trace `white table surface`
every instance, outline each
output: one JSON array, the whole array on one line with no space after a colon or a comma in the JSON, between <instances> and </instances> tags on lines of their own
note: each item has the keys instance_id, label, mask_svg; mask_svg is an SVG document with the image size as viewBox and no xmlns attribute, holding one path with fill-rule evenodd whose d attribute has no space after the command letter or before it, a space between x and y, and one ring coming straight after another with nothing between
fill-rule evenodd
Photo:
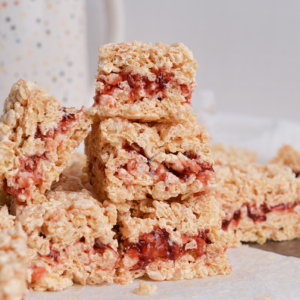
<instances>
[{"instance_id":1,"label":"white table surface","mask_svg":"<svg viewBox=\"0 0 300 300\"><path fill-rule=\"evenodd\" d=\"M210 277L199 279L181 281L161 282L156 282L148 281L148 283L159 286L155 293L150 296L142 296L136 295L132 292L140 284L138 279L131 285L123 286L115 284L96 286L81 286L77 285L61 292L30 292L28 300L87 300L144 299L170 299L174 300L185 299L234 300L232 299L251 300L289 300L300 299L300 258L289 257L244 246L242 247L228 250L228 256L233 270L231 275Z\"/></svg>"}]
</instances>

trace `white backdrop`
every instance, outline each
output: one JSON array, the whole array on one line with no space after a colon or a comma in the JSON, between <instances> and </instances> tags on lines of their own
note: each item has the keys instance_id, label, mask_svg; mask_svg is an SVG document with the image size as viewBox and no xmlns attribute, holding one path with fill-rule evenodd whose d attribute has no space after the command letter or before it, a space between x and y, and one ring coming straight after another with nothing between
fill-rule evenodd
<instances>
[{"instance_id":1,"label":"white backdrop","mask_svg":"<svg viewBox=\"0 0 300 300\"><path fill-rule=\"evenodd\" d=\"M182 42L192 49L199 64L197 77L198 85L193 99L197 100L197 94L202 89L213 90L219 111L246 113L288 119L299 120L300 108L300 0L280 0L159 0L144 1L136 0L124 0L125 5L126 41L131 41L135 39L154 43L158 41L167 43Z\"/></svg>"},{"instance_id":2,"label":"white backdrop","mask_svg":"<svg viewBox=\"0 0 300 300\"><path fill-rule=\"evenodd\" d=\"M199 101L201 93L215 99L217 110L224 112L251 114L267 117L282 118L295 121L299 121L300 102L300 0L180 0L123 0L125 22L123 39L128 42L135 39L154 43L158 41L169 43L182 42L192 49L199 64L197 76L198 85L193 98L194 102ZM97 69L97 49L99 45L107 42L107 16L104 12L105 0L85 0L86 6L88 61L90 83L94 82L94 75ZM16 1L7 1L7 7L1 6L0 17L0 50L6 42L5 37L13 39L18 27L14 30L10 30L19 16L7 14ZM9 68L7 57L0 57L0 87L5 81L5 68ZM24 79L41 81L39 77L32 75L37 71L30 69L17 71ZM56 83L49 79L50 92L60 97L59 85L61 81L59 75ZM32 18L37 31L46 19L42 19L40 23L36 23L33 15L27 13L26 18ZM24 49L24 59L30 60L33 65L35 56L29 57ZM85 98L92 100L93 89L91 83L89 95ZM58 0L46 0L47 4L63 2ZM6 87L5 95L9 92L12 81ZM24 0L28 5L36 2ZM0 103L4 101L5 97L1 96ZM16 52L16 48L12 48L11 52ZM71 5L71 1L63 0ZM83 99L83 103L89 102Z\"/></svg>"}]
</instances>

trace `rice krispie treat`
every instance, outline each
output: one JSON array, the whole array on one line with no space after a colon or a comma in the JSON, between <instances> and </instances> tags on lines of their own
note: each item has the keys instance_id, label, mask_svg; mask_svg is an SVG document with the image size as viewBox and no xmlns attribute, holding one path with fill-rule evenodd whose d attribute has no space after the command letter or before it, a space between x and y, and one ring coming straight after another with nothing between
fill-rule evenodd
<instances>
[{"instance_id":1,"label":"rice krispie treat","mask_svg":"<svg viewBox=\"0 0 300 300\"><path fill-rule=\"evenodd\" d=\"M198 66L191 51L184 45L180 43L174 44L170 46L162 43L157 43L153 48L151 43L147 44L135 41L133 43L109 44L99 47L99 56L98 71L96 87L95 106L98 110L98 115L100 119L111 117L118 117L145 122L153 121L162 122L178 122L182 120L195 120L195 116L192 112L191 97L193 92L196 87L195 76L196 70Z\"/></svg>"},{"instance_id":2,"label":"rice krispie treat","mask_svg":"<svg viewBox=\"0 0 300 300\"><path fill-rule=\"evenodd\" d=\"M251 150L243 149L236 149L235 147L231 147L228 151L225 146L221 144L213 144L211 148L212 155L214 160L215 164L221 165L236 164L244 163L244 164L257 162L256 161L257 157L257 154Z\"/></svg>"},{"instance_id":3,"label":"rice krispie treat","mask_svg":"<svg viewBox=\"0 0 300 300\"><path fill-rule=\"evenodd\" d=\"M289 145L284 145L278 152L276 157L271 160L271 163L277 163L277 164L289 166L298 177L300 174L300 153L291 146Z\"/></svg>"},{"instance_id":4,"label":"rice krispie treat","mask_svg":"<svg viewBox=\"0 0 300 300\"><path fill-rule=\"evenodd\" d=\"M5 101L3 114L0 120L0 187L10 194L17 198L19 202L36 203L41 203L44 199L43 193L50 188L53 181L58 180L59 175L69 163L75 149L86 136L89 127L92 121L92 116L95 109L92 108L88 110L84 107L79 110L72 108L65 108L55 98L48 95L45 90L39 88L36 84L20 79L12 88L8 97Z\"/></svg>"},{"instance_id":5,"label":"rice krispie treat","mask_svg":"<svg viewBox=\"0 0 300 300\"><path fill-rule=\"evenodd\" d=\"M182 196L186 197L190 194L210 190L214 185L214 171L212 167L212 160L210 151L209 136L204 127L195 122L188 122L180 124L148 123L138 123L119 118L110 118L92 125L92 130L86 140L86 152L88 159L88 169L91 179L91 183L97 196L103 200L108 199L114 202L124 202L128 200L142 200L149 196L157 200L166 200L173 197Z\"/></svg>"},{"instance_id":6,"label":"rice krispie treat","mask_svg":"<svg viewBox=\"0 0 300 300\"><path fill-rule=\"evenodd\" d=\"M229 244L232 246L238 246L240 241L264 243L268 239L279 241L292 239L300 236L300 192L299 194L300 180L295 175L289 167L272 164L265 166L257 164L229 164L227 165L215 165L218 188L216 193L216 197L219 202L222 209L225 213L222 226L224 230L234 234L235 240Z\"/></svg>"},{"instance_id":7,"label":"rice krispie treat","mask_svg":"<svg viewBox=\"0 0 300 300\"><path fill-rule=\"evenodd\" d=\"M229 274L231 270L225 252L227 248L225 240L226 234L221 229L221 218L222 214L213 196L207 197L202 195L183 201L157 201L150 199L117 204L118 211L119 239L119 252L121 257L120 266L117 272L117 281L122 284L129 284L135 278L147 275L154 280L176 280L197 278L220 274Z\"/></svg>"},{"instance_id":8,"label":"rice krispie treat","mask_svg":"<svg viewBox=\"0 0 300 300\"><path fill-rule=\"evenodd\" d=\"M15 228L7 229L0 230L0 300L24 300L27 293L26 274L27 270L26 259L26 235L18 223Z\"/></svg>"},{"instance_id":9,"label":"rice krispie treat","mask_svg":"<svg viewBox=\"0 0 300 300\"><path fill-rule=\"evenodd\" d=\"M112 282L119 259L117 251L117 241L114 237L115 233L112 229L116 222L117 215L115 206L111 204L104 208L101 203L96 200L90 192L84 190L79 192L51 191L46 194L47 200L41 204L24 206L17 217L28 236L28 282L30 290L43 291L49 290L55 291L64 289L71 286L75 283L93 285L105 282Z\"/></svg>"}]
</instances>

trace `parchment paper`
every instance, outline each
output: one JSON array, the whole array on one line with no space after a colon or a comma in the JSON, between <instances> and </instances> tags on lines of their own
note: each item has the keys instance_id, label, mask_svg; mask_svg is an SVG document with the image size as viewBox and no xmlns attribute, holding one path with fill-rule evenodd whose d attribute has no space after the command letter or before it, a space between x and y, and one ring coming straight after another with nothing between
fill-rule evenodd
<instances>
[{"instance_id":1,"label":"parchment paper","mask_svg":"<svg viewBox=\"0 0 300 300\"><path fill-rule=\"evenodd\" d=\"M77 285L64 291L58 292L46 292L42 293L34 292L30 292L28 300L87 300L144 299L170 299L174 300L185 299L234 300L232 299L251 300L268 300L273 299L279 300L300 299L300 259L292 257L288 257L265 251L243 246L243 247L228 250L228 255L233 271L231 275L223 276L217 276L186 281L159 282L147 281L147 283L159 286L155 293L150 296L138 296L133 293L134 288L138 288L139 280L136 280L132 285L122 286L115 284L99 286L87 286L83 287Z\"/></svg>"}]
</instances>

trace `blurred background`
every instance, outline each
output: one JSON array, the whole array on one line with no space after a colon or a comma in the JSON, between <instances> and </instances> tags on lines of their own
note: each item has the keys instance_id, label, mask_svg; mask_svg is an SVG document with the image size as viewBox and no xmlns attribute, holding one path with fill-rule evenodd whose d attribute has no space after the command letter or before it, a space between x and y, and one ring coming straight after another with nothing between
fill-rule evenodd
<instances>
[{"instance_id":1,"label":"blurred background","mask_svg":"<svg viewBox=\"0 0 300 300\"><path fill-rule=\"evenodd\" d=\"M0 67L1 103L7 95L11 86L19 77L39 83L60 99L75 97L68 89L75 89L79 85L87 86L88 91L77 91L76 95L82 97L86 92L91 98L91 91L97 66L97 47L103 43L138 40L154 43L158 41L167 43L184 42L192 51L199 64L197 75L198 87L193 98L199 97L214 99L219 110L226 112L235 112L295 120L299 120L300 99L300 0L283 1L279 0L157 0L146 1L132 0L117 1L113 0L63 0L59 1L25 0L0 0ZM80 59L83 63L74 72L68 64L77 64ZM108 10L108 5L115 6L111 10L115 9L117 13ZM64 49L68 48L61 58L57 57ZM48 71L46 80L42 74L43 70ZM56 64L61 65L57 70L52 67ZM39 61L40 51L45 56Z\"/></svg>"},{"instance_id":2,"label":"blurred background","mask_svg":"<svg viewBox=\"0 0 300 300\"><path fill-rule=\"evenodd\" d=\"M218 109L229 112L249 113L272 117L299 120L300 102L300 0L285 1L279 0L189 0L184 1L164 0L141 1L137 0L125 0L125 7L126 29L125 39L129 41L134 39L153 42L162 41L167 43L182 42L192 50L200 66L197 73L198 91L209 90L214 94Z\"/></svg>"},{"instance_id":3,"label":"blurred background","mask_svg":"<svg viewBox=\"0 0 300 300\"><path fill-rule=\"evenodd\" d=\"M139 40L154 44L158 41L169 44L180 42L185 44L192 50L199 65L197 76L198 87L193 95L193 104L196 110L212 115L216 112L238 116L248 115L275 120L286 120L298 122L300 109L300 0L283 1L279 0L155 0L148 1L132 0L51 0L47 1L37 0L0 0L0 95L3 102L12 84L20 77L28 80L35 81L69 105L86 104L92 102L94 77L96 73L98 56L97 47L103 43Z\"/></svg>"}]
</instances>

